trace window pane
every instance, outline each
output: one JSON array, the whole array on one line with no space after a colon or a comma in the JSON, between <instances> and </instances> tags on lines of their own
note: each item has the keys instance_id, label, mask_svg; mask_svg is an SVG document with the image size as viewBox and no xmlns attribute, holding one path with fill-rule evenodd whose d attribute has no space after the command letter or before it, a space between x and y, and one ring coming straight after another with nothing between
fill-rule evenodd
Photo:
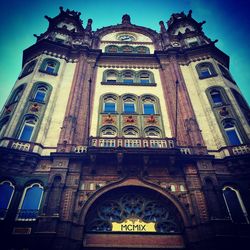
<instances>
[{"instance_id":1,"label":"window pane","mask_svg":"<svg viewBox=\"0 0 250 250\"><path fill-rule=\"evenodd\" d=\"M37 91L37 92L34 99L36 100L34 101L38 101L43 102L45 98L46 93L42 91Z\"/></svg>"},{"instance_id":2,"label":"window pane","mask_svg":"<svg viewBox=\"0 0 250 250\"><path fill-rule=\"evenodd\" d=\"M240 139L239 138L235 129L235 128L231 129L226 129L226 133L231 144L234 145L240 145L241 143Z\"/></svg>"},{"instance_id":3,"label":"window pane","mask_svg":"<svg viewBox=\"0 0 250 250\"><path fill-rule=\"evenodd\" d=\"M127 113L134 113L135 111L135 107L133 103L124 103L124 112Z\"/></svg>"},{"instance_id":4,"label":"window pane","mask_svg":"<svg viewBox=\"0 0 250 250\"><path fill-rule=\"evenodd\" d=\"M123 83L133 83L133 79L125 79L124 78Z\"/></svg>"},{"instance_id":5,"label":"window pane","mask_svg":"<svg viewBox=\"0 0 250 250\"><path fill-rule=\"evenodd\" d=\"M115 112L116 111L115 108L115 103L105 103L104 108L104 112L109 113Z\"/></svg>"},{"instance_id":6,"label":"window pane","mask_svg":"<svg viewBox=\"0 0 250 250\"><path fill-rule=\"evenodd\" d=\"M27 124L25 124L23 130L19 139L21 140L28 141L30 140L34 127Z\"/></svg>"},{"instance_id":7,"label":"window pane","mask_svg":"<svg viewBox=\"0 0 250 250\"><path fill-rule=\"evenodd\" d=\"M219 92L212 92L211 95L212 99L214 104L222 104L222 100L221 96Z\"/></svg>"},{"instance_id":8,"label":"window pane","mask_svg":"<svg viewBox=\"0 0 250 250\"><path fill-rule=\"evenodd\" d=\"M202 77L207 77L211 76L211 72L210 72L209 68L204 68L206 67L202 68L201 67L200 72Z\"/></svg>"},{"instance_id":9,"label":"window pane","mask_svg":"<svg viewBox=\"0 0 250 250\"><path fill-rule=\"evenodd\" d=\"M155 114L154 105L155 104L144 104L144 114Z\"/></svg>"},{"instance_id":10,"label":"window pane","mask_svg":"<svg viewBox=\"0 0 250 250\"><path fill-rule=\"evenodd\" d=\"M149 79L140 79L140 83L150 83Z\"/></svg>"},{"instance_id":11,"label":"window pane","mask_svg":"<svg viewBox=\"0 0 250 250\"><path fill-rule=\"evenodd\" d=\"M7 182L3 182L5 183L0 184L0 218L5 218L9 203L11 198L14 191L14 188Z\"/></svg>"},{"instance_id":12,"label":"window pane","mask_svg":"<svg viewBox=\"0 0 250 250\"><path fill-rule=\"evenodd\" d=\"M37 186L34 186L26 190L25 196L23 200L21 208L19 212L18 217L20 219L34 219L37 217L41 199L42 198L43 190L41 187Z\"/></svg>"},{"instance_id":13,"label":"window pane","mask_svg":"<svg viewBox=\"0 0 250 250\"><path fill-rule=\"evenodd\" d=\"M243 212L238 199L236 192L232 190L229 188L227 188L227 189L223 191L227 204L228 208L230 212L231 217L234 222L242 223L246 222L245 218L243 214Z\"/></svg>"}]
</instances>

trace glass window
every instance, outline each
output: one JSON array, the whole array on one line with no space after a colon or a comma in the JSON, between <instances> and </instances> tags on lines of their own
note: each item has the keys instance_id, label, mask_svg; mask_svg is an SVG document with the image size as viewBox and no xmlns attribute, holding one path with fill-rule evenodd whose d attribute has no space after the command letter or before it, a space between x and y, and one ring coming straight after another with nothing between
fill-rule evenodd
<instances>
[{"instance_id":1,"label":"glass window","mask_svg":"<svg viewBox=\"0 0 250 250\"><path fill-rule=\"evenodd\" d=\"M35 95L34 100L38 102L43 102L45 101L46 93L47 89L44 87L39 87L36 92Z\"/></svg>"},{"instance_id":2,"label":"glass window","mask_svg":"<svg viewBox=\"0 0 250 250\"><path fill-rule=\"evenodd\" d=\"M43 193L43 187L39 184L33 184L33 185L25 189L21 202L20 206L19 207L19 211L17 217L18 220L35 220L38 214Z\"/></svg>"},{"instance_id":3,"label":"glass window","mask_svg":"<svg viewBox=\"0 0 250 250\"><path fill-rule=\"evenodd\" d=\"M14 192L14 187L11 182L7 181L3 181L5 182L0 183L0 219L4 219L6 215L8 209Z\"/></svg>"},{"instance_id":4,"label":"glass window","mask_svg":"<svg viewBox=\"0 0 250 250\"><path fill-rule=\"evenodd\" d=\"M200 73L201 77L208 77L212 75L212 74L209 67L207 66L203 66L201 67L200 68Z\"/></svg>"},{"instance_id":5,"label":"glass window","mask_svg":"<svg viewBox=\"0 0 250 250\"><path fill-rule=\"evenodd\" d=\"M124 113L135 113L135 107L134 103L130 103L126 102L124 104Z\"/></svg>"},{"instance_id":6,"label":"glass window","mask_svg":"<svg viewBox=\"0 0 250 250\"><path fill-rule=\"evenodd\" d=\"M244 205L241 199L239 192L231 187L225 187L223 190L223 194L226 205L227 208L230 216L233 222L240 223L249 223Z\"/></svg>"},{"instance_id":7,"label":"glass window","mask_svg":"<svg viewBox=\"0 0 250 250\"><path fill-rule=\"evenodd\" d=\"M23 127L20 134L19 139L25 141L30 141L35 127L36 121L36 119L32 118L25 120Z\"/></svg>"},{"instance_id":8,"label":"glass window","mask_svg":"<svg viewBox=\"0 0 250 250\"><path fill-rule=\"evenodd\" d=\"M148 103L144 103L143 106L144 110L144 114L149 114L147 115L154 114L155 114L155 111L154 104Z\"/></svg>"},{"instance_id":9,"label":"glass window","mask_svg":"<svg viewBox=\"0 0 250 250\"><path fill-rule=\"evenodd\" d=\"M125 72L123 75L123 83L133 83L134 81L134 76L132 72Z\"/></svg>"},{"instance_id":10,"label":"glass window","mask_svg":"<svg viewBox=\"0 0 250 250\"><path fill-rule=\"evenodd\" d=\"M211 90L210 94L214 104L218 105L223 103L223 102L220 92L216 90L212 91Z\"/></svg>"},{"instance_id":11,"label":"glass window","mask_svg":"<svg viewBox=\"0 0 250 250\"><path fill-rule=\"evenodd\" d=\"M21 75L22 76L20 77L25 76L31 73L34 69L36 64L36 60L33 61L27 64L23 71Z\"/></svg>"},{"instance_id":12,"label":"glass window","mask_svg":"<svg viewBox=\"0 0 250 250\"><path fill-rule=\"evenodd\" d=\"M107 113L112 113L116 112L116 107L115 103L110 102L106 102L105 104L104 102L104 112Z\"/></svg>"},{"instance_id":13,"label":"glass window","mask_svg":"<svg viewBox=\"0 0 250 250\"><path fill-rule=\"evenodd\" d=\"M224 124L224 128L227 136L231 145L238 145L242 144L242 141L237 130L235 126L232 122L226 122L228 123Z\"/></svg>"},{"instance_id":14,"label":"glass window","mask_svg":"<svg viewBox=\"0 0 250 250\"><path fill-rule=\"evenodd\" d=\"M56 63L52 61L48 61L45 67L45 71L52 74L55 73Z\"/></svg>"}]
</instances>

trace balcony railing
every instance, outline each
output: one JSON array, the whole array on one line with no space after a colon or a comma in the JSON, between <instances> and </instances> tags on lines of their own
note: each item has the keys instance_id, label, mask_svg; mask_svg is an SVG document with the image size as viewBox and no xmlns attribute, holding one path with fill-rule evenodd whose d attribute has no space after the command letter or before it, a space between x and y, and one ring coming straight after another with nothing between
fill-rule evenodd
<instances>
[{"instance_id":1,"label":"balcony railing","mask_svg":"<svg viewBox=\"0 0 250 250\"><path fill-rule=\"evenodd\" d=\"M175 141L174 139L166 138L159 139L147 138L118 138L120 137L112 138L107 138L91 137L89 142L89 146L92 147L115 147L136 148L166 148L170 149L171 148L175 148Z\"/></svg>"},{"instance_id":2,"label":"balcony railing","mask_svg":"<svg viewBox=\"0 0 250 250\"><path fill-rule=\"evenodd\" d=\"M18 212L17 216L17 220L26 221L32 221L36 220L36 219L38 215L39 210L35 209L20 209Z\"/></svg>"}]
</instances>

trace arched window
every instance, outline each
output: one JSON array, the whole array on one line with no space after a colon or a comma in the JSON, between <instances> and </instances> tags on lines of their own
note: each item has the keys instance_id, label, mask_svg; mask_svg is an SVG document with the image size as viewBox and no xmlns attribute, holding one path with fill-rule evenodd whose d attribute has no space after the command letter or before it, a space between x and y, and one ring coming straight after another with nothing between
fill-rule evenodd
<instances>
[{"instance_id":1,"label":"arched window","mask_svg":"<svg viewBox=\"0 0 250 250\"><path fill-rule=\"evenodd\" d=\"M214 105L219 105L223 104L223 101L220 91L216 90L211 90L210 93L210 95Z\"/></svg>"},{"instance_id":2,"label":"arched window","mask_svg":"<svg viewBox=\"0 0 250 250\"><path fill-rule=\"evenodd\" d=\"M30 62L24 67L24 68L22 72L20 77L19 78L23 77L31 73L31 71L32 73L36 65L37 61L38 60L34 60Z\"/></svg>"},{"instance_id":3,"label":"arched window","mask_svg":"<svg viewBox=\"0 0 250 250\"><path fill-rule=\"evenodd\" d=\"M108 95L103 98L103 112L106 113L116 113L117 109L117 97L112 95Z\"/></svg>"},{"instance_id":4,"label":"arched window","mask_svg":"<svg viewBox=\"0 0 250 250\"><path fill-rule=\"evenodd\" d=\"M155 138L161 138L162 136L161 130L160 129L156 127L151 126L146 128L145 127L144 133L146 137Z\"/></svg>"},{"instance_id":5,"label":"arched window","mask_svg":"<svg viewBox=\"0 0 250 250\"><path fill-rule=\"evenodd\" d=\"M122 82L127 84L131 84L134 83L135 75L133 71L126 71L122 72Z\"/></svg>"},{"instance_id":6,"label":"arched window","mask_svg":"<svg viewBox=\"0 0 250 250\"><path fill-rule=\"evenodd\" d=\"M242 140L236 125L234 120L232 119L227 119L222 122L223 123L223 127L229 143L231 144L229 145L238 145L242 144Z\"/></svg>"},{"instance_id":7,"label":"arched window","mask_svg":"<svg viewBox=\"0 0 250 250\"><path fill-rule=\"evenodd\" d=\"M151 115L156 114L156 109L155 105L156 103L155 98L154 98L151 96L145 96L147 97L143 97L142 100L143 110L143 114L147 115Z\"/></svg>"},{"instance_id":8,"label":"arched window","mask_svg":"<svg viewBox=\"0 0 250 250\"><path fill-rule=\"evenodd\" d=\"M176 186L173 184L170 185L170 190L173 192L177 191L176 190Z\"/></svg>"},{"instance_id":9,"label":"arched window","mask_svg":"<svg viewBox=\"0 0 250 250\"><path fill-rule=\"evenodd\" d=\"M139 46L135 48L135 51L140 54L149 54L150 52L148 47L143 46Z\"/></svg>"},{"instance_id":10,"label":"arched window","mask_svg":"<svg viewBox=\"0 0 250 250\"><path fill-rule=\"evenodd\" d=\"M121 49L122 52L125 53L133 53L134 52L134 48L131 46L129 46L125 45L127 46L122 46Z\"/></svg>"},{"instance_id":11,"label":"arched window","mask_svg":"<svg viewBox=\"0 0 250 250\"><path fill-rule=\"evenodd\" d=\"M27 116L24 120L23 124L20 131L18 139L25 141L30 141L32 138L37 122L37 118L34 116Z\"/></svg>"},{"instance_id":12,"label":"arched window","mask_svg":"<svg viewBox=\"0 0 250 250\"><path fill-rule=\"evenodd\" d=\"M231 89L232 92L243 114L249 125L250 125L250 111L249 107L247 103L240 93L233 89Z\"/></svg>"},{"instance_id":13,"label":"arched window","mask_svg":"<svg viewBox=\"0 0 250 250\"><path fill-rule=\"evenodd\" d=\"M48 88L45 86L38 86L36 91L34 95L34 101L39 102L44 102L47 94Z\"/></svg>"},{"instance_id":14,"label":"arched window","mask_svg":"<svg viewBox=\"0 0 250 250\"><path fill-rule=\"evenodd\" d=\"M7 116L3 118L0 122L0 137L2 137L3 136L9 120L10 116Z\"/></svg>"},{"instance_id":15,"label":"arched window","mask_svg":"<svg viewBox=\"0 0 250 250\"><path fill-rule=\"evenodd\" d=\"M126 114L132 114L136 112L135 98L131 96L124 96L123 99L123 112Z\"/></svg>"},{"instance_id":16,"label":"arched window","mask_svg":"<svg viewBox=\"0 0 250 250\"><path fill-rule=\"evenodd\" d=\"M44 59L41 66L39 71L45 73L53 75L57 75L59 68L60 64L57 60L53 59L52 59L46 58L48 59Z\"/></svg>"},{"instance_id":17,"label":"arched window","mask_svg":"<svg viewBox=\"0 0 250 250\"><path fill-rule=\"evenodd\" d=\"M0 184L0 220L3 220L5 218L13 196L15 188L13 184L9 181L2 181Z\"/></svg>"},{"instance_id":18,"label":"arched window","mask_svg":"<svg viewBox=\"0 0 250 250\"><path fill-rule=\"evenodd\" d=\"M196 65L196 69L200 79L202 79L212 77L217 75L217 74L212 63L208 62L202 62L204 63L200 63Z\"/></svg>"},{"instance_id":19,"label":"arched window","mask_svg":"<svg viewBox=\"0 0 250 250\"><path fill-rule=\"evenodd\" d=\"M119 51L119 47L114 45L108 45L110 46L106 46L105 51L105 52L110 53L118 53Z\"/></svg>"},{"instance_id":20,"label":"arched window","mask_svg":"<svg viewBox=\"0 0 250 250\"><path fill-rule=\"evenodd\" d=\"M223 189L223 195L226 205L229 215L232 221L236 223L249 223L249 222L246 210L240 195L239 191L230 186L225 186Z\"/></svg>"},{"instance_id":21,"label":"arched window","mask_svg":"<svg viewBox=\"0 0 250 250\"><path fill-rule=\"evenodd\" d=\"M7 105L10 105L11 104L19 101L21 97L25 87L25 85L23 84L21 85L13 91L13 94L12 94L10 99L9 100Z\"/></svg>"},{"instance_id":22,"label":"arched window","mask_svg":"<svg viewBox=\"0 0 250 250\"><path fill-rule=\"evenodd\" d=\"M113 70L106 72L106 82L111 83L116 83L118 79L118 73L115 71L111 71Z\"/></svg>"},{"instance_id":23,"label":"arched window","mask_svg":"<svg viewBox=\"0 0 250 250\"><path fill-rule=\"evenodd\" d=\"M218 64L220 70L223 76L232 82L235 83L229 71L229 70L222 66L223 65Z\"/></svg>"},{"instance_id":24,"label":"arched window","mask_svg":"<svg viewBox=\"0 0 250 250\"><path fill-rule=\"evenodd\" d=\"M17 216L17 220L34 220L37 218L41 202L43 194L43 188L39 183L35 183L25 188L19 207L19 210Z\"/></svg>"},{"instance_id":25,"label":"arched window","mask_svg":"<svg viewBox=\"0 0 250 250\"><path fill-rule=\"evenodd\" d=\"M132 138L130 137L134 138L138 138L139 136L139 129L133 126L126 126L128 127L124 127L123 130L123 136L125 137Z\"/></svg>"},{"instance_id":26,"label":"arched window","mask_svg":"<svg viewBox=\"0 0 250 250\"><path fill-rule=\"evenodd\" d=\"M113 126L105 126L101 128L100 132L100 136L103 137L116 137L117 135L117 128Z\"/></svg>"}]
</instances>

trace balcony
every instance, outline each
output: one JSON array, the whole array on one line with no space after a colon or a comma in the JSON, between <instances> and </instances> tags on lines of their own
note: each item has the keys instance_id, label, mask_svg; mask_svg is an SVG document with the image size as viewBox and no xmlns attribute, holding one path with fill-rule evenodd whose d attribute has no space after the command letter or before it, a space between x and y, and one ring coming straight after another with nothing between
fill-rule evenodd
<instances>
[{"instance_id":1,"label":"balcony","mask_svg":"<svg viewBox=\"0 0 250 250\"><path fill-rule=\"evenodd\" d=\"M162 139L154 138L123 138L118 137L112 138L111 138L90 137L89 144L90 147L102 147L100 148L106 147L117 148L115 147L134 148L157 148L172 149L176 147L174 139L166 138L160 138Z\"/></svg>"}]
</instances>

